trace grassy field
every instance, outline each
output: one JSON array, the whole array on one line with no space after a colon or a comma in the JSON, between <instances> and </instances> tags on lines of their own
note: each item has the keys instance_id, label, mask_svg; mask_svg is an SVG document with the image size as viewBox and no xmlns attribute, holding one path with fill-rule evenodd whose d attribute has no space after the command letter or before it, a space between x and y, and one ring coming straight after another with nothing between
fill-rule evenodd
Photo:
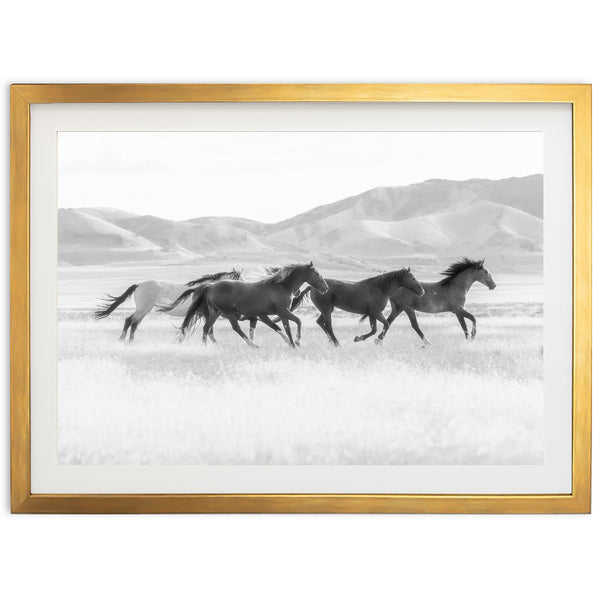
<instances>
[{"instance_id":1,"label":"grassy field","mask_svg":"<svg viewBox=\"0 0 600 600\"><path fill-rule=\"evenodd\" d=\"M352 342L353 336L369 329L354 317L335 313L333 322L343 347L333 348L315 323L312 308L303 308L304 345L295 351L286 347L280 337L260 324L257 330L258 349L248 348L223 320L214 328L219 344L203 347L198 333L182 344L175 344L175 319L153 313L141 324L134 344L119 343L118 338L127 309L117 311L105 321L93 322L90 309L59 308L59 462L63 464L450 464L539 464L543 462L543 320L540 303L529 303L479 304L472 310L479 318L477 339L466 343L454 315L421 316L421 326L435 346L424 348L403 315L394 324L384 345Z\"/></svg>"}]
</instances>

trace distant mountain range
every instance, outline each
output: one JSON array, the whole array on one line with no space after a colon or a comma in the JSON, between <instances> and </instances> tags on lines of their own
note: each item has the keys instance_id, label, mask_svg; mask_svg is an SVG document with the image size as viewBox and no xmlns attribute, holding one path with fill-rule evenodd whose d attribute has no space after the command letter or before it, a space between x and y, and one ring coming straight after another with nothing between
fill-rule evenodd
<instances>
[{"instance_id":1,"label":"distant mountain range","mask_svg":"<svg viewBox=\"0 0 600 600\"><path fill-rule=\"evenodd\" d=\"M543 176L539 175L498 180L471 179L467 181L431 180L406 186L376 188L355 196L320 206L280 222L271 224L235 217L202 217L184 221L173 221L148 215L138 215L112 208L59 209L58 222L59 260L61 264L102 264L123 261L139 261L163 259L192 260L218 256L271 256L274 252L287 256L317 254L373 261L406 256L517 256L541 253L543 242Z\"/></svg>"}]
</instances>

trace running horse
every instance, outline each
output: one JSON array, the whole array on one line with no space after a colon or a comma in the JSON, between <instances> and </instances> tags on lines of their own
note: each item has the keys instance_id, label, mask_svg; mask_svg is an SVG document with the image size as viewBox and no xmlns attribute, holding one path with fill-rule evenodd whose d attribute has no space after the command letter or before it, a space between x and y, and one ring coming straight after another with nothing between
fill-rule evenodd
<instances>
[{"instance_id":1,"label":"running horse","mask_svg":"<svg viewBox=\"0 0 600 600\"><path fill-rule=\"evenodd\" d=\"M187 332L200 318L205 317L203 336L204 344L216 320L222 315L229 320L233 329L250 347L259 347L240 329L239 320L243 317L260 320L276 332L280 329L269 316L276 315L281 319L287 336L286 342L292 347L300 344L301 334L301 320L289 310L293 297L304 282L320 293L327 293L328 286L311 262L307 264L294 264L283 267L264 279L254 282L230 281L221 281L211 285L200 285L193 295L193 299L180 328L181 337L185 336ZM289 323L290 319L297 324L297 337L294 343ZM180 298L165 308L176 307ZM188 291L181 295L189 295Z\"/></svg>"},{"instance_id":2,"label":"running horse","mask_svg":"<svg viewBox=\"0 0 600 600\"><path fill-rule=\"evenodd\" d=\"M451 312L455 314L467 340L469 339L469 333L465 319L472 321L471 340L476 336L476 318L464 308L467 293L475 282L479 282L492 290L496 287L495 279L484 265L484 260L474 260L464 258L452 264L441 273L445 278L435 283L421 283L425 292L422 296L417 296L403 289L398 290L390 299L392 309L388 317L388 321L390 325L403 310L407 315L412 327L421 338L426 345L431 344L420 328L416 316L416 311L427 313Z\"/></svg>"},{"instance_id":3,"label":"running horse","mask_svg":"<svg viewBox=\"0 0 600 600\"><path fill-rule=\"evenodd\" d=\"M356 282L348 282L335 279L325 279L329 289L326 293L318 293L309 286L294 300L292 307L293 311L309 293L313 303L320 313L316 322L335 346L340 346L333 330L331 314L336 307L348 312L363 315L363 320L369 318L371 329L368 333L354 337L355 342L363 341L376 334L378 321L383 324L383 328L375 343L381 343L385 337L390 323L382 313L392 295L403 289L416 297L425 293L422 286L408 267L388 272Z\"/></svg>"},{"instance_id":4,"label":"running horse","mask_svg":"<svg viewBox=\"0 0 600 600\"><path fill-rule=\"evenodd\" d=\"M193 294L199 291L199 288L191 288L186 290L172 303L168 305L159 307L158 311L172 314L173 310ZM241 315L239 321L249 321L250 325L249 330L249 337L251 341L254 341L257 324L259 320L266 322L265 320L256 316L250 317ZM265 276L272 275L279 271L282 267L264 267ZM207 319L211 310L206 302L202 305L203 317ZM273 329L288 343L288 341L284 334L282 329L278 326L272 327L269 323L268 325ZM217 341L214 335L214 325L208 333L208 336L215 345ZM178 341L182 342L185 336L179 331ZM281 319L277 317L273 320L273 324ZM300 292L296 291L293 297L296 297ZM186 312L189 307L190 303L187 303Z\"/></svg>"},{"instance_id":5,"label":"running horse","mask_svg":"<svg viewBox=\"0 0 600 600\"><path fill-rule=\"evenodd\" d=\"M96 320L106 318L120 305L133 295L136 306L135 311L126 318L120 338L121 341L125 340L129 328L130 332L129 341L133 341L136 329L147 314L155 308L159 308L181 294L187 289L196 289L191 286L225 280L239 280L242 273L234 268L232 270L205 275L184 285L180 285L162 281L149 280L133 285L126 289L124 293L119 296L107 296L103 304L96 309L93 315ZM184 316L189 308L190 301L170 311L161 311L174 316Z\"/></svg>"}]
</instances>

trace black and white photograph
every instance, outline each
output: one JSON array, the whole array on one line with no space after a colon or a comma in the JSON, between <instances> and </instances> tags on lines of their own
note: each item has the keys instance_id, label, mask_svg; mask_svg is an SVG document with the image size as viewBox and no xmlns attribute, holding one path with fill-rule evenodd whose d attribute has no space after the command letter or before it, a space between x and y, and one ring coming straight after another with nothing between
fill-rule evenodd
<instances>
[{"instance_id":1,"label":"black and white photograph","mask_svg":"<svg viewBox=\"0 0 600 600\"><path fill-rule=\"evenodd\" d=\"M600 520L591 485L600 476L599 437L593 442L593 343L594 269L600 269L600 245L592 241L600 210L593 211L593 117L600 112L598 37L592 2L477 2L246 2L55 2L5 2L2 38L4 230L4 440L0 450L4 487L2 583L5 598L79 600L182 598L288 600L409 598L419 600L594 599L600 590L597 561Z\"/></svg>"},{"instance_id":2,"label":"black and white photograph","mask_svg":"<svg viewBox=\"0 0 600 600\"><path fill-rule=\"evenodd\" d=\"M536 132L269 131L199 132L59 132L58 141L58 458L61 465L540 465L544 463L543 358L544 273L543 234L543 134Z\"/></svg>"}]
</instances>

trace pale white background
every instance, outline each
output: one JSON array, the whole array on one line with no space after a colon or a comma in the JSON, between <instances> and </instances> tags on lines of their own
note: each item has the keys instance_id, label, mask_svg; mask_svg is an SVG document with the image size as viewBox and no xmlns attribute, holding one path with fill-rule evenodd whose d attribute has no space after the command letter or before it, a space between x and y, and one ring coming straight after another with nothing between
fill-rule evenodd
<instances>
[{"instance_id":1,"label":"pale white background","mask_svg":"<svg viewBox=\"0 0 600 600\"><path fill-rule=\"evenodd\" d=\"M185 596L215 598L259 597L296 598L405 596L419 598L534 598L597 597L600 586L594 555L600 535L600 505L590 516L9 516L8 401L4 401L0 464L4 491L0 517L0 566L2 595L26 598L163 598ZM457 2L305 2L296 5L277 2L109 2L86 4L57 0L48 2L10 3L3 13L5 27L0 44L3 113L1 159L5 207L2 269L7 288L1 298L6 357L1 366L8 398L8 84L12 82L304 82L598 82L594 4L584 1L555 4L522 0L499 3Z\"/></svg>"}]
</instances>

